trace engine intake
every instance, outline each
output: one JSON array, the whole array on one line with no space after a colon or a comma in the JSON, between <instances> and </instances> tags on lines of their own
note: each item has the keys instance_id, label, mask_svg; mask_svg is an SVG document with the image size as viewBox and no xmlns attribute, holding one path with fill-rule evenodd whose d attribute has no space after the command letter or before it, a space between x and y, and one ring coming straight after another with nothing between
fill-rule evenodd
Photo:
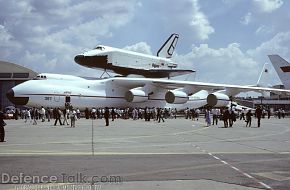
<instances>
[{"instance_id":1,"label":"engine intake","mask_svg":"<svg viewBox=\"0 0 290 190\"><path fill-rule=\"evenodd\" d=\"M148 101L148 96L146 94L143 90L136 89L132 89L130 90L125 93L125 97L124 97L127 102L134 102L138 103L140 102L144 102Z\"/></svg>"},{"instance_id":2,"label":"engine intake","mask_svg":"<svg viewBox=\"0 0 290 190\"><path fill-rule=\"evenodd\" d=\"M174 91L170 91L166 92L165 97L165 99L167 103L176 104L182 104L187 102L189 98L187 94L185 92L176 90L172 90Z\"/></svg>"},{"instance_id":3,"label":"engine intake","mask_svg":"<svg viewBox=\"0 0 290 190\"><path fill-rule=\"evenodd\" d=\"M220 93L212 93L207 96L207 104L212 107L224 107L228 105L230 101L230 99L227 95Z\"/></svg>"}]
</instances>

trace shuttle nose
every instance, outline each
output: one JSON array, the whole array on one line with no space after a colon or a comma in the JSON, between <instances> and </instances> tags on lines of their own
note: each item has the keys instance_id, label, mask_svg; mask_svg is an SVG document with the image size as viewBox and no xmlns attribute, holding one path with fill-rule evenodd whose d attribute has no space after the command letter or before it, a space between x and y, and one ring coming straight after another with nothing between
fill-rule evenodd
<instances>
[{"instance_id":1,"label":"shuttle nose","mask_svg":"<svg viewBox=\"0 0 290 190\"><path fill-rule=\"evenodd\" d=\"M76 56L75 56L74 60L75 62L80 64L81 63L82 63L84 59L84 55L78 55Z\"/></svg>"},{"instance_id":2,"label":"shuttle nose","mask_svg":"<svg viewBox=\"0 0 290 190\"><path fill-rule=\"evenodd\" d=\"M10 89L6 94L6 95L10 102L11 102L16 105L26 105L28 103L29 97L15 97L13 89Z\"/></svg>"}]
</instances>

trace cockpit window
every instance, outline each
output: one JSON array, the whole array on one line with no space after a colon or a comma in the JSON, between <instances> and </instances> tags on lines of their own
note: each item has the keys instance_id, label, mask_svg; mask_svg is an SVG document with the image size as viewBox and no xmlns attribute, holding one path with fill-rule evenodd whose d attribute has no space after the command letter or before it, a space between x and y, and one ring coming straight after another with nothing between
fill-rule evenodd
<instances>
[{"instance_id":1,"label":"cockpit window","mask_svg":"<svg viewBox=\"0 0 290 190\"><path fill-rule=\"evenodd\" d=\"M102 46L97 46L93 49L102 50L104 50L104 47Z\"/></svg>"},{"instance_id":2,"label":"cockpit window","mask_svg":"<svg viewBox=\"0 0 290 190\"><path fill-rule=\"evenodd\" d=\"M40 80L47 79L46 75L38 75L33 79L36 80Z\"/></svg>"}]
</instances>

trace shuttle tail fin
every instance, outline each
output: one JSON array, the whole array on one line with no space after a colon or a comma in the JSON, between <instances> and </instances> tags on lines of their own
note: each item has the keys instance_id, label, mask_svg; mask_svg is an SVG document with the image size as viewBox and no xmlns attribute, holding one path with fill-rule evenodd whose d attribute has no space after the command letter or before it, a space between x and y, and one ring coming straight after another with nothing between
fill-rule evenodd
<instances>
[{"instance_id":1,"label":"shuttle tail fin","mask_svg":"<svg viewBox=\"0 0 290 190\"><path fill-rule=\"evenodd\" d=\"M290 63L288 62L284 59L278 55L268 55L269 58L279 77L281 81L285 88L286 89L290 89Z\"/></svg>"},{"instance_id":2,"label":"shuttle tail fin","mask_svg":"<svg viewBox=\"0 0 290 190\"><path fill-rule=\"evenodd\" d=\"M179 36L180 35L173 33L175 34L171 34L171 35L161 47L158 51L157 54L158 57L171 58L176 46Z\"/></svg>"}]
</instances>

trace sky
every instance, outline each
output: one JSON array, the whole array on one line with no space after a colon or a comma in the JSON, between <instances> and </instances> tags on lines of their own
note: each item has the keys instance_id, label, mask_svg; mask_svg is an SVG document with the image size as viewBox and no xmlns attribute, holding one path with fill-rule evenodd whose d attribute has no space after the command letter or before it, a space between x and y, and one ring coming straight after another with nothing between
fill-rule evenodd
<instances>
[{"instance_id":1,"label":"sky","mask_svg":"<svg viewBox=\"0 0 290 190\"><path fill-rule=\"evenodd\" d=\"M74 62L74 56L92 48L99 44L122 48L155 55L159 48L172 33L178 33L180 37L174 55L172 59L179 64L179 68L192 69L196 70L196 80L206 82L213 82L231 84L255 84L263 67L264 63L270 63L267 54L278 54L290 62L290 1L286 0L156 0L109 0L0 0L0 60L11 62L24 66L40 73L45 72L67 74L96 77L100 76L101 72L93 69L84 68ZM270 81L271 85L280 83L276 73L270 69Z\"/></svg>"}]
</instances>

